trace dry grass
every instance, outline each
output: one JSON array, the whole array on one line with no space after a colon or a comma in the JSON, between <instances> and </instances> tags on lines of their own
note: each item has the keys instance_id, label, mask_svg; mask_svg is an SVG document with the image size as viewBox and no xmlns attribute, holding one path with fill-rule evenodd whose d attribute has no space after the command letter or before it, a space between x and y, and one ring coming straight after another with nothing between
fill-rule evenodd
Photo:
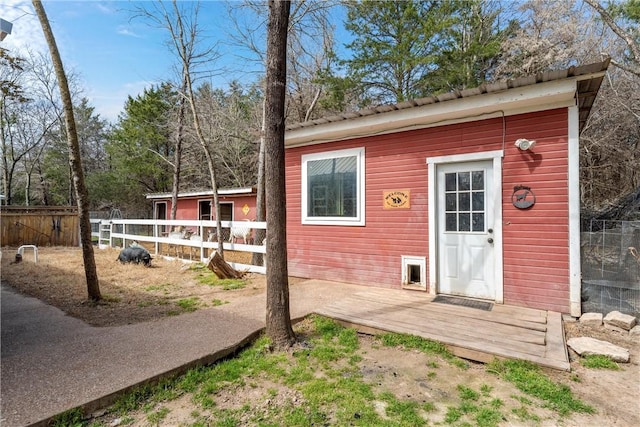
<instances>
[{"instance_id":1,"label":"dry grass","mask_svg":"<svg viewBox=\"0 0 640 427\"><path fill-rule=\"evenodd\" d=\"M114 326L147 321L226 303L236 298L262 292L265 286L264 275L248 274L242 282L229 286L229 282L219 281L207 268L192 268L197 265L155 257L150 268L134 264L122 264L116 261L119 251L114 249L95 250L95 258L103 301L95 305L88 301L82 254L79 248L39 247L39 262L35 264L30 250L25 251L24 261L13 264L16 248L3 248L1 279L3 284L9 285L20 293L34 297L94 326ZM244 262L250 254L226 252L225 258Z\"/></svg>"}]
</instances>

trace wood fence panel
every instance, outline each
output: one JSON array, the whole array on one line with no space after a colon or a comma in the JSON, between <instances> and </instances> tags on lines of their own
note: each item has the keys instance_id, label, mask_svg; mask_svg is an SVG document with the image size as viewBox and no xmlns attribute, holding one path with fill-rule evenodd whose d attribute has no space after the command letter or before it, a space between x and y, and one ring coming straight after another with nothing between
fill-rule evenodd
<instances>
[{"instance_id":1,"label":"wood fence panel","mask_svg":"<svg viewBox=\"0 0 640 427\"><path fill-rule=\"evenodd\" d=\"M79 222L76 208L62 207L53 208L49 207L3 207L0 214L0 246L16 247L27 244L39 246L79 246Z\"/></svg>"}]
</instances>

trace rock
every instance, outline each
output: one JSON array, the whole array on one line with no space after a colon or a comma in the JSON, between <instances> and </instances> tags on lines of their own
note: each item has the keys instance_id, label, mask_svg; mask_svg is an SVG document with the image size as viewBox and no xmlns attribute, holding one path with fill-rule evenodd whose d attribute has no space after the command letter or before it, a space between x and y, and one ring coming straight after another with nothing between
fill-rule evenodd
<instances>
[{"instance_id":1,"label":"rock","mask_svg":"<svg viewBox=\"0 0 640 427\"><path fill-rule=\"evenodd\" d=\"M571 338L567 341L567 345L573 349L577 353L581 356L594 355L602 355L610 357L613 360L617 362L627 363L629 360L629 350L615 345L611 343L588 337L580 337L576 338Z\"/></svg>"},{"instance_id":2,"label":"rock","mask_svg":"<svg viewBox=\"0 0 640 427\"><path fill-rule=\"evenodd\" d=\"M636 325L636 326L632 328L629 332L630 335L633 336L640 336L640 325Z\"/></svg>"},{"instance_id":3,"label":"rock","mask_svg":"<svg viewBox=\"0 0 640 427\"><path fill-rule=\"evenodd\" d=\"M596 326L598 327L602 325L603 321L603 317L602 313L584 313L580 318L580 323L585 325L588 326Z\"/></svg>"},{"instance_id":4,"label":"rock","mask_svg":"<svg viewBox=\"0 0 640 427\"><path fill-rule=\"evenodd\" d=\"M620 327L613 325L604 323L605 330L606 329L610 331L622 334L627 334L628 332L628 331Z\"/></svg>"},{"instance_id":5,"label":"rock","mask_svg":"<svg viewBox=\"0 0 640 427\"><path fill-rule=\"evenodd\" d=\"M613 311L604 316L604 323L607 324L619 327L627 331L628 331L634 327L636 323L636 318L633 316L624 314L617 311Z\"/></svg>"}]
</instances>

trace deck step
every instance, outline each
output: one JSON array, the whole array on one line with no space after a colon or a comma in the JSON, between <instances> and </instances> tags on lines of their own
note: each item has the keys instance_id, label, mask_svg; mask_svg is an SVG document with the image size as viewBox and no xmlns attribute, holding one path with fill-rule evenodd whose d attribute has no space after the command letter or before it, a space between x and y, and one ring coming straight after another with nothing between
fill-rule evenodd
<instances>
[{"instance_id":1,"label":"deck step","mask_svg":"<svg viewBox=\"0 0 640 427\"><path fill-rule=\"evenodd\" d=\"M485 363L497 358L521 359L543 366L566 371L570 369L560 313L495 304L491 312L463 306L434 303L432 295L408 291L373 288L357 293L317 310L317 314L332 318L346 325L368 333L391 332L411 334L443 343L457 356Z\"/></svg>"}]
</instances>

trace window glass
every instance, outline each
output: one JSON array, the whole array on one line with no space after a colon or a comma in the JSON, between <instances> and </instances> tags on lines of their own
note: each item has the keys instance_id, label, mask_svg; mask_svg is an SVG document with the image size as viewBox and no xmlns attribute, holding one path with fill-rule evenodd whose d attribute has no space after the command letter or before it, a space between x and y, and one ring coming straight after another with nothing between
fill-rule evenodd
<instances>
[{"instance_id":1,"label":"window glass","mask_svg":"<svg viewBox=\"0 0 640 427\"><path fill-rule=\"evenodd\" d=\"M484 188L484 171L475 171L473 172L472 173L472 186L474 190L483 190Z\"/></svg>"},{"instance_id":2,"label":"window glass","mask_svg":"<svg viewBox=\"0 0 640 427\"><path fill-rule=\"evenodd\" d=\"M455 191L457 187L456 182L456 174L454 173L448 173L446 174L445 175L445 190L448 191Z\"/></svg>"},{"instance_id":3,"label":"window glass","mask_svg":"<svg viewBox=\"0 0 640 427\"><path fill-rule=\"evenodd\" d=\"M485 232L485 196L484 171L469 171L453 173L445 173L445 230L452 232Z\"/></svg>"},{"instance_id":4,"label":"window glass","mask_svg":"<svg viewBox=\"0 0 640 427\"><path fill-rule=\"evenodd\" d=\"M477 211L483 211L484 209L484 192L479 192L477 191L472 193L472 210Z\"/></svg>"},{"instance_id":5,"label":"window glass","mask_svg":"<svg viewBox=\"0 0 640 427\"><path fill-rule=\"evenodd\" d=\"M303 156L303 223L328 224L363 225L364 201L362 200L364 192L362 187L364 170L364 149L349 149Z\"/></svg>"},{"instance_id":6,"label":"window glass","mask_svg":"<svg viewBox=\"0 0 640 427\"><path fill-rule=\"evenodd\" d=\"M468 172L461 172L459 173L458 174L458 190L461 191L465 191L470 189L470 183L471 185L470 177L470 173Z\"/></svg>"},{"instance_id":7,"label":"window glass","mask_svg":"<svg viewBox=\"0 0 640 427\"><path fill-rule=\"evenodd\" d=\"M470 196L469 192L462 192L458 194L459 203L458 204L458 210L463 211L470 211Z\"/></svg>"},{"instance_id":8,"label":"window glass","mask_svg":"<svg viewBox=\"0 0 640 427\"><path fill-rule=\"evenodd\" d=\"M458 219L458 230L461 231L470 231L470 214L468 213L460 213Z\"/></svg>"},{"instance_id":9,"label":"window glass","mask_svg":"<svg viewBox=\"0 0 640 427\"><path fill-rule=\"evenodd\" d=\"M454 194L446 194L445 197L445 210L448 212L457 210L456 196L455 192Z\"/></svg>"},{"instance_id":10,"label":"window glass","mask_svg":"<svg viewBox=\"0 0 640 427\"><path fill-rule=\"evenodd\" d=\"M356 205L357 189L357 156L327 159L308 162L307 171L308 194L311 196L307 214L311 217L356 217L357 213Z\"/></svg>"}]
</instances>

